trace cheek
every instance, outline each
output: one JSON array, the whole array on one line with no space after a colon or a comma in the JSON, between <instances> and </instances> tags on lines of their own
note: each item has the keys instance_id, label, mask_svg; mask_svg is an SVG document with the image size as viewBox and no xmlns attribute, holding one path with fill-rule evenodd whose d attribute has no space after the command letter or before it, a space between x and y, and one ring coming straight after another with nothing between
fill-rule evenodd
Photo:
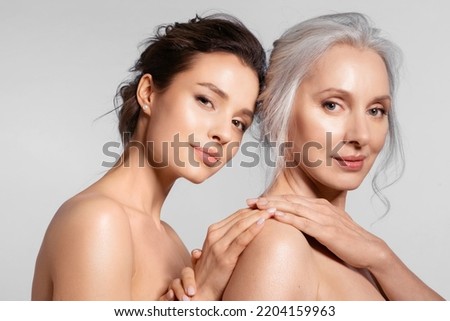
<instances>
[{"instance_id":1,"label":"cheek","mask_svg":"<svg viewBox=\"0 0 450 321\"><path fill-rule=\"evenodd\" d=\"M195 130L201 128L202 126L199 122L200 117L199 116L192 107L185 104L186 105L170 106L160 113L158 118L155 118L153 132L160 137L164 136L166 140L172 141L175 137L175 135L180 135L180 139L185 140L189 135L194 134Z\"/></svg>"},{"instance_id":2,"label":"cheek","mask_svg":"<svg viewBox=\"0 0 450 321\"><path fill-rule=\"evenodd\" d=\"M318 115L310 114L312 115L298 115L295 122L291 127L290 135L293 139L294 146L302 148L306 144L320 144L321 147L326 148L329 143L332 147L342 141L344 133L343 132L342 120L330 118L321 117Z\"/></svg>"},{"instance_id":3,"label":"cheek","mask_svg":"<svg viewBox=\"0 0 450 321\"><path fill-rule=\"evenodd\" d=\"M381 128L375 128L372 135L372 144L371 142L372 147L372 151L377 154L382 150L385 145L386 140L388 137L388 125L384 126L381 126Z\"/></svg>"}]
</instances>

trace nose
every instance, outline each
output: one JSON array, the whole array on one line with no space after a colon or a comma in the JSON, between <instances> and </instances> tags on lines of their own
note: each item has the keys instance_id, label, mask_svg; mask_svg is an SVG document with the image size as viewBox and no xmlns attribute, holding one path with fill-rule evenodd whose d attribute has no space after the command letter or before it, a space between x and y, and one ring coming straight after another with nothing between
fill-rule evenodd
<instances>
[{"instance_id":1,"label":"nose","mask_svg":"<svg viewBox=\"0 0 450 321\"><path fill-rule=\"evenodd\" d=\"M368 144L370 137L370 131L367 116L363 111L353 112L353 117L349 118L347 122L347 129L346 134L344 139L347 143L351 143L359 147L363 146Z\"/></svg>"},{"instance_id":2,"label":"nose","mask_svg":"<svg viewBox=\"0 0 450 321\"><path fill-rule=\"evenodd\" d=\"M233 130L232 126L231 121L224 117L225 118L218 117L218 119L214 121L211 127L210 126L209 135L210 139L222 145L226 144L232 140L232 130Z\"/></svg>"}]
</instances>

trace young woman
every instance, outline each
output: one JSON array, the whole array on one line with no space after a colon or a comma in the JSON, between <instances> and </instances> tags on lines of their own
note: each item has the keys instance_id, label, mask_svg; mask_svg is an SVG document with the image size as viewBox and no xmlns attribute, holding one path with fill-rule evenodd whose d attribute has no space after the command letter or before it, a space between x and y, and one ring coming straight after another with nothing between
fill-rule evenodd
<instances>
[{"instance_id":1,"label":"young woman","mask_svg":"<svg viewBox=\"0 0 450 321\"><path fill-rule=\"evenodd\" d=\"M191 266L191 257L174 230L160 219L160 211L164 201L175 181L181 177L198 184L218 171L236 152L245 130L252 121L258 95L263 84L265 68L265 54L261 45L251 32L234 17L223 16L197 17L186 23L177 23L159 28L155 37L151 39L133 68L134 78L120 86L118 90L119 129L123 138L124 152L118 163L94 184L65 202L56 213L48 228L37 259L32 292L32 300L157 300L166 292L171 280L179 277L181 269ZM186 286L186 293L199 299L203 296L220 296L240 253L262 227L271 213L245 209L210 227L201 258L196 264L197 288ZM167 298L173 298L173 292L168 291Z\"/></svg>"},{"instance_id":2,"label":"young woman","mask_svg":"<svg viewBox=\"0 0 450 321\"><path fill-rule=\"evenodd\" d=\"M317 17L293 26L274 44L267 76L267 86L262 96L262 135L286 147L279 154L278 163L272 183L261 198L248 200L249 206L260 209L277 208L275 216L278 221L271 220L241 255L223 296L227 300L442 300L440 296L426 285L405 266L384 241L358 226L344 210L348 191L356 189L365 178L383 147L387 149L388 161L399 149L395 113L394 98L397 81L399 51L395 45L381 36L379 30L372 27L365 16L353 12Z\"/></svg>"}]
</instances>

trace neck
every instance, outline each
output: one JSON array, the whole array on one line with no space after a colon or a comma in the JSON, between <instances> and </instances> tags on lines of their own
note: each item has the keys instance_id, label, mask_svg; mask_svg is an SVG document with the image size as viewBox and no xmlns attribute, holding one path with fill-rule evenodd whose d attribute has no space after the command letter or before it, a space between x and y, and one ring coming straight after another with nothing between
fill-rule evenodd
<instances>
[{"instance_id":1,"label":"neck","mask_svg":"<svg viewBox=\"0 0 450 321\"><path fill-rule=\"evenodd\" d=\"M268 189L265 193L267 195L280 195L293 194L313 198L323 198L328 200L331 204L345 210L345 206L347 191L339 191L328 187L321 184L310 177L299 167L294 168L286 168L282 170L271 186Z\"/></svg>"},{"instance_id":2,"label":"neck","mask_svg":"<svg viewBox=\"0 0 450 321\"><path fill-rule=\"evenodd\" d=\"M165 173L165 168L157 168L150 166L147 160L147 155L143 155L142 150L135 148L130 148L127 153L123 154L118 164L105 175L103 185L107 188L110 195L125 206L151 216L157 225L161 224L160 217L162 206L177 177L171 177Z\"/></svg>"}]
</instances>

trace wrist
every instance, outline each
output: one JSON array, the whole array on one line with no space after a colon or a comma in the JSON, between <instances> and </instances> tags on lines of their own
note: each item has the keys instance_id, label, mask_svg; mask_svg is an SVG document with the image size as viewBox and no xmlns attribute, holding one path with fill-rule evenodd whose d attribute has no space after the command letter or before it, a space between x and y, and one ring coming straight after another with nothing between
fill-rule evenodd
<instances>
[{"instance_id":1,"label":"wrist","mask_svg":"<svg viewBox=\"0 0 450 321\"><path fill-rule=\"evenodd\" d=\"M198 287L197 290L196 294L193 296L191 298L192 301L216 301L220 300L220 295L216 293L213 290L206 287Z\"/></svg>"},{"instance_id":2,"label":"wrist","mask_svg":"<svg viewBox=\"0 0 450 321\"><path fill-rule=\"evenodd\" d=\"M376 253L374 256L374 260L370 265L369 263L368 269L371 273L375 275L382 274L387 270L391 269L393 264L394 264L397 257L387 244L382 240L380 238L376 247Z\"/></svg>"}]
</instances>

